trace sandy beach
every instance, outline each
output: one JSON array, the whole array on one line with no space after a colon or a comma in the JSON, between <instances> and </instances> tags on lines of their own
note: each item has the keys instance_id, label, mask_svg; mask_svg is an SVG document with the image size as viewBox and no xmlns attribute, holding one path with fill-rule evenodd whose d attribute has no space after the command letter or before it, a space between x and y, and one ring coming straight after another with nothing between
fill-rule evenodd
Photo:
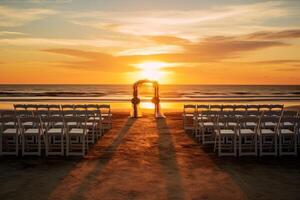
<instances>
[{"instance_id":1,"label":"sandy beach","mask_svg":"<svg viewBox=\"0 0 300 200\"><path fill-rule=\"evenodd\" d=\"M128 112L114 113L113 128L93 146L85 158L64 158L54 157L46 158L28 157L24 158L4 157L0 158L0 200L17 199L27 200L58 199L98 199L107 200L130 199L269 199L298 199L300 182L300 159L295 157L273 158L256 158L252 157L236 158L220 158L209 148L204 148L199 144L188 134L183 131L181 113L177 112L166 113L167 118L156 120L151 114L147 114L141 118L137 119L128 118Z\"/></svg>"}]
</instances>

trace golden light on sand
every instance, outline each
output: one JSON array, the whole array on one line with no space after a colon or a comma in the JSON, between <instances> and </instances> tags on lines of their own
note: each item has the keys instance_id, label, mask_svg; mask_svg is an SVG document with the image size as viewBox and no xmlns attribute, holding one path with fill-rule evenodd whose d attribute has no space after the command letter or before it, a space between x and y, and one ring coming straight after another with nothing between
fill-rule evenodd
<instances>
[{"instance_id":1,"label":"golden light on sand","mask_svg":"<svg viewBox=\"0 0 300 200\"><path fill-rule=\"evenodd\" d=\"M166 76L168 73L168 72L163 70L163 68L171 67L173 65L169 63L152 61L150 62L145 62L137 64L134 64L134 67L135 66L140 70L137 75L138 79L145 79L154 80L162 82L165 82L167 78Z\"/></svg>"}]
</instances>

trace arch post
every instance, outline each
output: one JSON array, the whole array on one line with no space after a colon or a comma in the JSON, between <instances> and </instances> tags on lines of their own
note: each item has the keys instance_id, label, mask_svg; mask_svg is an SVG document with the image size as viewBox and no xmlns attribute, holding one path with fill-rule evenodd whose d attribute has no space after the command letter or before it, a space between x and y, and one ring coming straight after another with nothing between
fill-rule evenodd
<instances>
[{"instance_id":1,"label":"arch post","mask_svg":"<svg viewBox=\"0 0 300 200\"><path fill-rule=\"evenodd\" d=\"M133 109L132 114L131 112L131 117L136 118L141 117L141 113L139 107L140 102L140 98L138 96L138 87L143 84L146 83L151 83L154 89L154 97L153 97L151 102L155 104L154 114L156 118L165 118L165 117L161 111L159 93L159 86L158 82L154 81L146 80L141 80L134 83L133 88L133 97L131 100L132 105Z\"/></svg>"}]
</instances>

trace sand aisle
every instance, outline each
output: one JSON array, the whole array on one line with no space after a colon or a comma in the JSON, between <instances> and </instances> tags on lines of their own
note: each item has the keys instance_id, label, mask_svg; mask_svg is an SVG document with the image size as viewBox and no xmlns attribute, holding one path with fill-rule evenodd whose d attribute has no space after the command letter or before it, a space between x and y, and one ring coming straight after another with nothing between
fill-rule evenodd
<instances>
[{"instance_id":1,"label":"sand aisle","mask_svg":"<svg viewBox=\"0 0 300 200\"><path fill-rule=\"evenodd\" d=\"M243 195L238 186L231 181L230 177L216 168L209 158L202 154L197 144L179 129L171 126L178 126L180 119L173 119L172 123L165 119L156 120L152 116L136 119L127 119L122 123L117 123L113 130L109 133L112 138L104 138L106 141L101 142L109 144L104 146L100 145L95 147L89 155L91 160L79 164L62 182L55 190L50 199L100 199L142 199L217 199L221 198L236 199L240 199Z\"/></svg>"}]
</instances>

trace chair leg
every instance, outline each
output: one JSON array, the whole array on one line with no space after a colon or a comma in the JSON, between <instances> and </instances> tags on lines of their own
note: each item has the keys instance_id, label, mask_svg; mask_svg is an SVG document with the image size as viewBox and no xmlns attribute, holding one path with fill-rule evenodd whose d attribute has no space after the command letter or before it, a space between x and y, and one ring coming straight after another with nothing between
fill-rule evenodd
<instances>
[{"instance_id":1,"label":"chair leg","mask_svg":"<svg viewBox=\"0 0 300 200\"><path fill-rule=\"evenodd\" d=\"M17 135L15 135L15 141L16 145L15 150L16 156L18 156L19 148L19 136Z\"/></svg>"},{"instance_id":2,"label":"chair leg","mask_svg":"<svg viewBox=\"0 0 300 200\"><path fill-rule=\"evenodd\" d=\"M262 145L263 141L263 136L261 135L260 134L259 139L260 151L259 149L260 155L259 155L261 158L263 150L262 147L263 149L263 143Z\"/></svg>"},{"instance_id":3,"label":"chair leg","mask_svg":"<svg viewBox=\"0 0 300 200\"><path fill-rule=\"evenodd\" d=\"M25 148L26 138L22 133L22 156L24 156L25 152Z\"/></svg>"},{"instance_id":4,"label":"chair leg","mask_svg":"<svg viewBox=\"0 0 300 200\"><path fill-rule=\"evenodd\" d=\"M1 133L0 135L0 156L2 156L2 150L3 152L2 147L3 146L2 141L3 140L2 137L3 137Z\"/></svg>"},{"instance_id":5,"label":"chair leg","mask_svg":"<svg viewBox=\"0 0 300 200\"><path fill-rule=\"evenodd\" d=\"M69 135L66 135L66 156L69 156Z\"/></svg>"}]
</instances>

